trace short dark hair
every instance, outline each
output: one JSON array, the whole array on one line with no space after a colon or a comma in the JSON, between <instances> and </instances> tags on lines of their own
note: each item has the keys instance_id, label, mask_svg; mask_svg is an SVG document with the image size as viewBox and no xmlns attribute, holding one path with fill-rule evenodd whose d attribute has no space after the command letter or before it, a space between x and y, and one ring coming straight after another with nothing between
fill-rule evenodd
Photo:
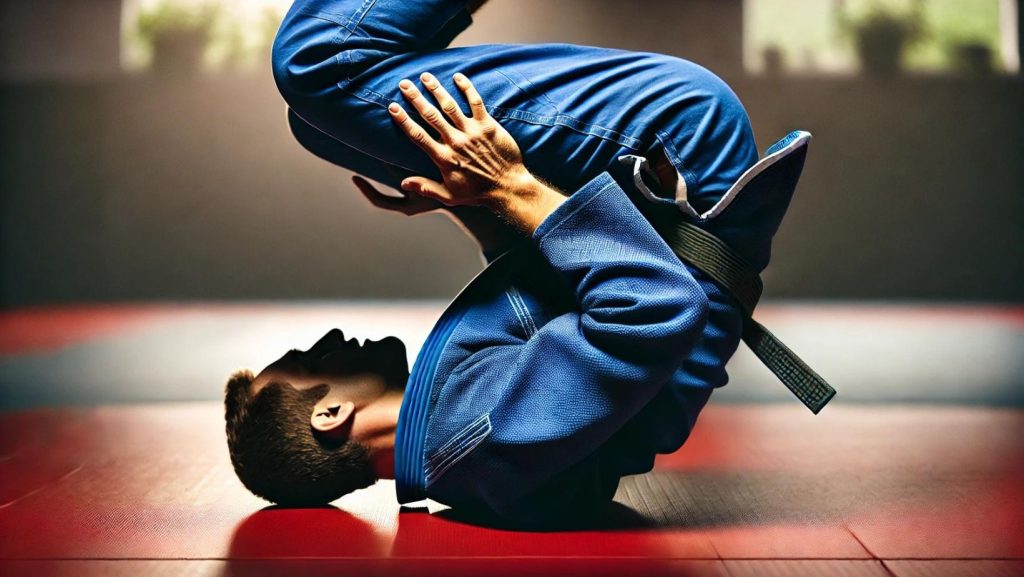
<instances>
[{"instance_id":1,"label":"short dark hair","mask_svg":"<svg viewBox=\"0 0 1024 577\"><path fill-rule=\"evenodd\" d=\"M251 388L254 377L251 371L239 371L231 376L225 388L225 414L227 439L231 462L238 477L252 493L273 503L285 506L313 506L326 504L347 493L369 486L377 480L370 463L368 447L352 441L333 443L315 436L310 423L310 415L315 404L327 394L329 386L325 384L299 391L288 383L274 382L268 384L254 395Z\"/></svg>"}]
</instances>

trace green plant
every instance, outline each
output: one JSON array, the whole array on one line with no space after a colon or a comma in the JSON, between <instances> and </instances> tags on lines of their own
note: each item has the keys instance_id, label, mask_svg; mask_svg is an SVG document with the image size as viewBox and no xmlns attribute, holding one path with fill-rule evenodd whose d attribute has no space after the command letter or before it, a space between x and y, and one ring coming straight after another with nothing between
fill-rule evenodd
<instances>
[{"instance_id":1,"label":"green plant","mask_svg":"<svg viewBox=\"0 0 1024 577\"><path fill-rule=\"evenodd\" d=\"M187 71L197 69L201 63L212 33L220 15L220 8L211 2L195 6L185 6L165 0L154 8L140 14L136 22L136 30L139 39L152 55L152 67L159 70Z\"/></svg>"},{"instance_id":2,"label":"green plant","mask_svg":"<svg viewBox=\"0 0 1024 577\"><path fill-rule=\"evenodd\" d=\"M901 69L903 56L907 49L926 35L921 5L918 0L909 12L900 13L884 7L878 3L873 3L866 14L858 19L854 19L844 12L839 14L840 30L853 40L853 44L864 71L870 74L893 74Z\"/></svg>"},{"instance_id":3,"label":"green plant","mask_svg":"<svg viewBox=\"0 0 1024 577\"><path fill-rule=\"evenodd\" d=\"M136 26L140 37L151 41L155 38L167 33L192 32L199 32L208 35L212 29L219 15L219 9L214 3L208 3L195 7L182 6L173 2L163 1L155 9L141 13L138 17Z\"/></svg>"}]
</instances>

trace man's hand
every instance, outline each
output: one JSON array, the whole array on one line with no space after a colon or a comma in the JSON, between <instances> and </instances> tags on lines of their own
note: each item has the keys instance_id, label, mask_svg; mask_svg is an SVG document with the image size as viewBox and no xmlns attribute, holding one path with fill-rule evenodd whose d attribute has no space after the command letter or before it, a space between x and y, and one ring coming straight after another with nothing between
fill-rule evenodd
<instances>
[{"instance_id":1,"label":"man's hand","mask_svg":"<svg viewBox=\"0 0 1024 577\"><path fill-rule=\"evenodd\" d=\"M529 234L556 208L565 200L564 196L536 179L525 167L519 147L509 133L489 115L479 94L467 77L456 73L454 80L470 104L471 116L466 116L455 101L434 76L424 72L420 79L436 99L444 115L408 80L401 81L399 86L404 95L427 123L436 131L440 138L436 139L414 121L398 103L388 106L392 116L406 135L430 157L442 174L443 183L422 177L407 177L402 183L402 190L415 192L449 206L480 205L488 207L506 218L515 227Z\"/></svg>"},{"instance_id":2,"label":"man's hand","mask_svg":"<svg viewBox=\"0 0 1024 577\"><path fill-rule=\"evenodd\" d=\"M476 206L458 206L448 207L433 199L413 193L396 191L403 196L384 194L363 177L357 175L352 177L355 185L371 204L385 210L411 216L442 210L460 228L469 236L476 241L482 251L486 253L509 248L522 236L484 207Z\"/></svg>"},{"instance_id":3,"label":"man's hand","mask_svg":"<svg viewBox=\"0 0 1024 577\"><path fill-rule=\"evenodd\" d=\"M395 120L410 139L425 152L438 167L444 180L443 184L421 177L412 177L403 181L402 188L434 198L448 205L488 205L494 202L494 196L520 187L532 178L523 164L520 149L510 134L488 114L480 96L467 77L456 74L456 83L466 96L472 111L472 116L467 117L455 101L432 75L425 73L420 77L424 85L435 97L450 122L440 112L408 79L398 83L402 93L423 118L440 136L440 141L436 140L410 117L399 104L393 103L388 107Z\"/></svg>"},{"instance_id":4,"label":"man's hand","mask_svg":"<svg viewBox=\"0 0 1024 577\"><path fill-rule=\"evenodd\" d=\"M424 196L398 191L402 196L396 196L385 194L376 189L370 182L357 175L353 177L353 182L370 203L379 208L412 216L446 208L443 204L433 199Z\"/></svg>"}]
</instances>

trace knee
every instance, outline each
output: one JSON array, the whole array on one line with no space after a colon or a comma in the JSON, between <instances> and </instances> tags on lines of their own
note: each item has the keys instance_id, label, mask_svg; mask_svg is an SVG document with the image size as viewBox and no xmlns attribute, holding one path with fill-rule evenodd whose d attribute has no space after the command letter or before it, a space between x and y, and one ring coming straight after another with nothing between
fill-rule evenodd
<instances>
[{"instance_id":1,"label":"knee","mask_svg":"<svg viewBox=\"0 0 1024 577\"><path fill-rule=\"evenodd\" d=\"M685 84L687 90L694 98L704 102L706 106L717 108L724 107L729 109L742 108L738 97L725 81L708 69L696 63L676 57L667 57L662 61L663 67L661 72L669 77L681 79Z\"/></svg>"},{"instance_id":2,"label":"knee","mask_svg":"<svg viewBox=\"0 0 1024 577\"><path fill-rule=\"evenodd\" d=\"M337 27L325 21L315 18L290 14L281 25L273 43L271 55L273 77L280 93L291 107L301 111L305 108L304 103L317 94L338 83L338 55L341 49L338 40Z\"/></svg>"},{"instance_id":3,"label":"knee","mask_svg":"<svg viewBox=\"0 0 1024 577\"><path fill-rule=\"evenodd\" d=\"M738 96L728 84L714 73L700 65L684 60L677 60L675 73L687 79L689 91L693 96L693 101L697 103L696 110L703 117L695 119L697 128L707 137L715 139L718 145L740 151L741 155L752 156L753 161L758 160L749 118L744 106Z\"/></svg>"}]
</instances>

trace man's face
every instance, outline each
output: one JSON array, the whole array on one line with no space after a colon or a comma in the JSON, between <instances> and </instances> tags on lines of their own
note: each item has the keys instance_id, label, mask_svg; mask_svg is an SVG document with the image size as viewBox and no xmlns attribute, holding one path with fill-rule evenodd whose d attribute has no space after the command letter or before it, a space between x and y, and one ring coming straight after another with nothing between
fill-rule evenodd
<instances>
[{"instance_id":1,"label":"man's face","mask_svg":"<svg viewBox=\"0 0 1024 577\"><path fill-rule=\"evenodd\" d=\"M346 340L340 329L332 329L306 351L292 350L268 366L256 376L251 386L254 394L271 382L287 383L300 390L326 384L334 390L344 390L345 396L357 403L377 397L387 389L402 389L408 377L408 366L404 344L397 337L387 337L378 341L366 340L361 346L355 338Z\"/></svg>"}]
</instances>

